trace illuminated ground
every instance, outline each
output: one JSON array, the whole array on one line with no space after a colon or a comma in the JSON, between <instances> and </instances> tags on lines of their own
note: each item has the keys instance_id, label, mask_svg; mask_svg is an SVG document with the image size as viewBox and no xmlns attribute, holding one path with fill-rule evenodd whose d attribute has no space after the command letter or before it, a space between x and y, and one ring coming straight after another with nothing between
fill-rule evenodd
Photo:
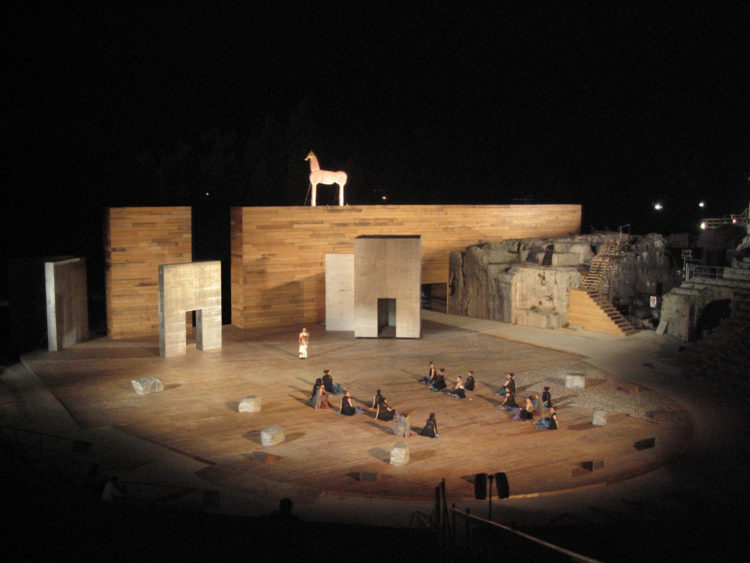
<instances>
[{"instance_id":1,"label":"illuminated ground","mask_svg":"<svg viewBox=\"0 0 750 563\"><path fill-rule=\"evenodd\" d=\"M57 353L39 352L25 356L26 363L85 430L111 428L190 459L191 483L223 490L222 499L233 492L255 498L293 497L297 502L314 504L324 498L366 497L415 503L431 501L435 485L445 478L448 498L455 502L473 500L472 476L478 472L507 472L512 499L620 483L661 466L688 450L692 431L690 419L679 404L643 386L636 393L626 378L591 364L586 356L560 351L553 340L539 347L494 335L424 320L422 340L355 340L350 333L326 333L320 325L312 328L311 359L299 361L296 354L296 328L261 334L225 327L222 350L200 352L190 345L186 356L166 360L159 357L156 338L122 341L100 338ZM437 441L415 435L408 439L412 461L402 468L388 464L388 451L398 440L390 433L394 424L374 420L371 412L350 418L337 416L334 410L313 411L306 403L313 381L325 368L332 368L335 380L351 391L357 405L367 406L376 388L381 388L393 405L407 413L418 431L429 413L435 411L442 435ZM514 422L499 408L495 392L508 370L516 373L519 397L551 385L559 410L562 429L557 432L537 431L530 422ZM473 368L479 383L470 400L457 401L416 384L431 360L447 369L448 380ZM143 466L154 465L153 454L142 452L124 463L122 455L110 454L110 470L136 481ZM148 396L134 394L130 380L147 376L161 377L166 391ZM274 447L260 446L259 431L271 425L283 425L287 441ZM237 402L247 395L261 395L264 409L258 414L237 413ZM607 426L591 425L591 407L603 402L623 408L609 411ZM567 372L586 373L589 384L585 391L565 390L563 380ZM602 347L623 340L594 334L589 344ZM588 472L581 464L594 460L604 461L603 469ZM638 449L635 442L656 436L655 448ZM359 481L358 472L378 473L378 481ZM545 331L566 338L581 338L575 331ZM260 463L260 452L274 454L273 463ZM159 479L152 466L148 479ZM512 327L523 340L524 329Z\"/></svg>"}]
</instances>

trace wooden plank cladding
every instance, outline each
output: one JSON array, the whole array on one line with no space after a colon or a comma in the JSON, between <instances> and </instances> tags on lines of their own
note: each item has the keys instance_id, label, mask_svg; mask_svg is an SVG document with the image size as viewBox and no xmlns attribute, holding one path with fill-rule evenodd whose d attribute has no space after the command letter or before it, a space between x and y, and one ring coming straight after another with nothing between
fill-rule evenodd
<instances>
[{"instance_id":1,"label":"wooden plank cladding","mask_svg":"<svg viewBox=\"0 0 750 563\"><path fill-rule=\"evenodd\" d=\"M562 236L580 232L581 206L576 204L555 205L408 205L321 207L236 207L231 209L231 236L232 324L241 328L258 328L323 321L325 313L325 253L353 253L354 239L361 235L420 235L422 239L422 284L447 283L449 275L449 254L481 241L498 241L511 238Z\"/></svg>"},{"instance_id":2,"label":"wooden plank cladding","mask_svg":"<svg viewBox=\"0 0 750 563\"><path fill-rule=\"evenodd\" d=\"M581 290L569 289L569 310L568 315L569 321L569 325L579 327L586 330L619 336L625 335L625 333L601 308L591 297L586 291Z\"/></svg>"},{"instance_id":3,"label":"wooden plank cladding","mask_svg":"<svg viewBox=\"0 0 750 563\"><path fill-rule=\"evenodd\" d=\"M107 329L110 338L117 339L154 335L159 334L158 299L158 265L192 262L191 207L131 207L108 209L105 224L105 241Z\"/></svg>"}]
</instances>

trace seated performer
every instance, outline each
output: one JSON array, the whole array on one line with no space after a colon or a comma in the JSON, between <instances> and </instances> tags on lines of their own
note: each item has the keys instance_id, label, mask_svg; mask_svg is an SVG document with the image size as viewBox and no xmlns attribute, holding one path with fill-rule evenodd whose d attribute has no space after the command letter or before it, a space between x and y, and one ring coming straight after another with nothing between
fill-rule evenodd
<instances>
[{"instance_id":1,"label":"seated performer","mask_svg":"<svg viewBox=\"0 0 750 563\"><path fill-rule=\"evenodd\" d=\"M334 395L338 395L342 392L342 388L340 384L336 383L336 384L333 383L333 379L329 369L324 369L324 375L322 379L323 384L325 388L326 392Z\"/></svg>"},{"instance_id":2,"label":"seated performer","mask_svg":"<svg viewBox=\"0 0 750 563\"><path fill-rule=\"evenodd\" d=\"M401 413L395 426L393 430L394 435L398 437L408 438L410 435L410 426L407 413Z\"/></svg>"},{"instance_id":3,"label":"seated performer","mask_svg":"<svg viewBox=\"0 0 750 563\"><path fill-rule=\"evenodd\" d=\"M468 372L466 381L464 385L464 389L468 391L474 391L475 387L474 371L470 370Z\"/></svg>"},{"instance_id":4,"label":"seated performer","mask_svg":"<svg viewBox=\"0 0 750 563\"><path fill-rule=\"evenodd\" d=\"M513 373L506 373L506 381L504 385L495 393L501 396L505 396L509 392L515 394L515 382Z\"/></svg>"},{"instance_id":5,"label":"seated performer","mask_svg":"<svg viewBox=\"0 0 750 563\"><path fill-rule=\"evenodd\" d=\"M325 390L321 378L318 378L313 389L313 394L311 397L310 402L311 406L315 409L323 409L330 408Z\"/></svg>"},{"instance_id":6,"label":"seated performer","mask_svg":"<svg viewBox=\"0 0 750 563\"><path fill-rule=\"evenodd\" d=\"M507 392L503 401L501 405L503 409L508 410L513 410L519 408L515 401L513 392Z\"/></svg>"},{"instance_id":7,"label":"seated performer","mask_svg":"<svg viewBox=\"0 0 750 563\"><path fill-rule=\"evenodd\" d=\"M435 413L434 412L429 415L424 427L420 432L420 435L433 438L437 438L439 436L438 427L435 417Z\"/></svg>"},{"instance_id":8,"label":"seated performer","mask_svg":"<svg viewBox=\"0 0 750 563\"><path fill-rule=\"evenodd\" d=\"M542 404L544 408L550 408L551 406L551 397L550 388L549 386L545 386L542 394L541 397Z\"/></svg>"},{"instance_id":9,"label":"seated performer","mask_svg":"<svg viewBox=\"0 0 750 563\"><path fill-rule=\"evenodd\" d=\"M449 397L461 399L466 397L464 387L461 376L457 376L455 386L446 392Z\"/></svg>"},{"instance_id":10,"label":"seated performer","mask_svg":"<svg viewBox=\"0 0 750 563\"><path fill-rule=\"evenodd\" d=\"M389 406L386 399L382 394L380 389L377 389L376 396L375 394L371 408L376 408L375 418L380 420L387 421L392 421L396 413L395 409Z\"/></svg>"},{"instance_id":11,"label":"seated performer","mask_svg":"<svg viewBox=\"0 0 750 563\"><path fill-rule=\"evenodd\" d=\"M419 380L423 385L431 385L435 382L437 375L437 371L432 360L429 364L429 368L428 375L424 377Z\"/></svg>"},{"instance_id":12,"label":"seated performer","mask_svg":"<svg viewBox=\"0 0 750 563\"><path fill-rule=\"evenodd\" d=\"M543 417L536 423L537 429L555 430L559 430L559 423L555 407L550 407L549 416Z\"/></svg>"},{"instance_id":13,"label":"seated performer","mask_svg":"<svg viewBox=\"0 0 750 563\"><path fill-rule=\"evenodd\" d=\"M355 414L359 414L363 412L361 407L355 406L353 405L350 392L346 391L342 398L340 413L341 415L350 416Z\"/></svg>"},{"instance_id":14,"label":"seated performer","mask_svg":"<svg viewBox=\"0 0 750 563\"><path fill-rule=\"evenodd\" d=\"M513 416L513 420L523 421L526 420L532 420L534 408L531 395L526 400L525 406L517 411Z\"/></svg>"},{"instance_id":15,"label":"seated performer","mask_svg":"<svg viewBox=\"0 0 750 563\"><path fill-rule=\"evenodd\" d=\"M444 368L440 368L435 382L431 387L431 390L436 392L445 389L447 386L446 382L445 384Z\"/></svg>"}]
</instances>

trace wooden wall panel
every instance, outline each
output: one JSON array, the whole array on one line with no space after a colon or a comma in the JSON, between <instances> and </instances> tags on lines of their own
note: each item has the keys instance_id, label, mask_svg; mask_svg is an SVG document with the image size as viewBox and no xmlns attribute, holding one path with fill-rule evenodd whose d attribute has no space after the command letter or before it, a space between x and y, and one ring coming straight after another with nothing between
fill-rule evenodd
<instances>
[{"instance_id":1,"label":"wooden wall panel","mask_svg":"<svg viewBox=\"0 0 750 563\"><path fill-rule=\"evenodd\" d=\"M325 291L324 270L326 253L353 253L354 238L361 235L420 235L422 239L422 283L447 283L449 274L449 254L481 241L497 241L512 238L562 236L580 232L581 206L576 204L558 205L494 205L408 206L404 205L325 207L255 207L233 208L231 213L232 259L232 324L241 328L260 328L322 321L325 313Z\"/></svg>"},{"instance_id":2,"label":"wooden wall panel","mask_svg":"<svg viewBox=\"0 0 750 563\"><path fill-rule=\"evenodd\" d=\"M105 222L105 243L107 328L109 336L114 339L128 338L159 334L158 302L158 265L192 262L191 207L133 207L128 208L109 208Z\"/></svg>"},{"instance_id":3,"label":"wooden wall panel","mask_svg":"<svg viewBox=\"0 0 750 563\"><path fill-rule=\"evenodd\" d=\"M586 291L581 290L569 289L569 300L568 321L569 325L579 327L585 330L618 336L622 336L625 334L606 313L593 301Z\"/></svg>"}]
</instances>

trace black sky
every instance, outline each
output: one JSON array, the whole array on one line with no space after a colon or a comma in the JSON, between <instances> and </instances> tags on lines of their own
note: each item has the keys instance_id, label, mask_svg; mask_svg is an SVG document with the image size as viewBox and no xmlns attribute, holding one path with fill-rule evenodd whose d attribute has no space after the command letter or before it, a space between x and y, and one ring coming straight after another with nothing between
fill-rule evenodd
<instances>
[{"instance_id":1,"label":"black sky","mask_svg":"<svg viewBox=\"0 0 750 563\"><path fill-rule=\"evenodd\" d=\"M750 166L750 11L745 3L691 9L680 3L660 3L643 12L605 1L564 7L439 8L428 3L267 3L252 4L176 2L141 8L77 3L46 6L24 4L8 11L9 59L6 77L9 149L5 217L7 255L91 252L104 206L165 204L214 205L302 204L307 186L306 152L315 149L324 168L346 168L351 177L350 203L372 203L373 189L382 190L393 203L512 203L524 198L537 203L581 203L584 207L584 231L632 223L633 232L687 230L696 225L698 199L707 200L709 217L740 211L748 202ZM659 198L667 205L658 222L650 204Z\"/></svg>"}]
</instances>

